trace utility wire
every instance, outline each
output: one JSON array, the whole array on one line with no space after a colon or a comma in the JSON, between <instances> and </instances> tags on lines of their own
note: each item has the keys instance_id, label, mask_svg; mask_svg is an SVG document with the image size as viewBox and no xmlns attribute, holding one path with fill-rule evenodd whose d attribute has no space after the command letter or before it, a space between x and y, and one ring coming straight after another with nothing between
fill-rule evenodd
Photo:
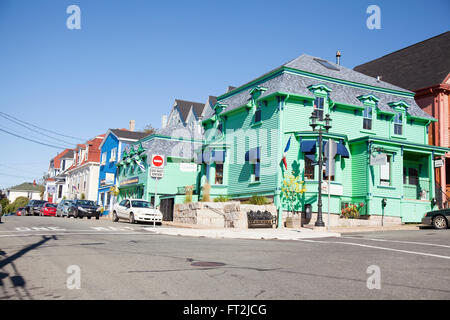
<instances>
[{"instance_id":1,"label":"utility wire","mask_svg":"<svg viewBox=\"0 0 450 320\"><path fill-rule=\"evenodd\" d=\"M4 132L11 135L24 139L35 143L43 145L54 148L58 149L62 149L63 150L67 148L63 147L52 145L31 139L24 137L20 135L15 134L0 128L0 131Z\"/></svg>"},{"instance_id":2,"label":"utility wire","mask_svg":"<svg viewBox=\"0 0 450 320\"><path fill-rule=\"evenodd\" d=\"M8 127L6 127L3 125L1 125L0 128L3 128L3 130L8 131L13 134L19 135L24 138L34 140L42 143L46 143L51 145L54 146L66 149L66 148L71 149L73 149L73 146L69 146L60 144L56 142L48 140L48 139L41 138L37 138L33 136L28 136L21 133L23 132L17 132L17 129Z\"/></svg>"},{"instance_id":3,"label":"utility wire","mask_svg":"<svg viewBox=\"0 0 450 320\"><path fill-rule=\"evenodd\" d=\"M45 128L40 127L22 120L14 117L10 115L3 112L0 112L0 114L2 114L9 117L22 122L29 125L41 130L52 133L57 135L76 140L86 141L87 139L65 135L49 130Z\"/></svg>"},{"instance_id":4,"label":"utility wire","mask_svg":"<svg viewBox=\"0 0 450 320\"><path fill-rule=\"evenodd\" d=\"M9 165L0 164L0 166L14 170L18 171L22 171L22 172L31 174L35 174L35 172L33 172L26 170L15 167L7 166Z\"/></svg>"},{"instance_id":5,"label":"utility wire","mask_svg":"<svg viewBox=\"0 0 450 320\"><path fill-rule=\"evenodd\" d=\"M25 124L15 120L11 118L8 118L10 117L5 115L1 112L0 111L0 116L8 120L24 127L32 131L50 138L66 144L73 144L73 142L69 142L64 140L59 139L50 135L48 135L39 131L39 130L34 129Z\"/></svg>"},{"instance_id":6,"label":"utility wire","mask_svg":"<svg viewBox=\"0 0 450 320\"><path fill-rule=\"evenodd\" d=\"M32 177L34 178L27 176L13 175L4 173L0 173L0 175L14 177L23 178L36 180L40 178Z\"/></svg>"}]
</instances>

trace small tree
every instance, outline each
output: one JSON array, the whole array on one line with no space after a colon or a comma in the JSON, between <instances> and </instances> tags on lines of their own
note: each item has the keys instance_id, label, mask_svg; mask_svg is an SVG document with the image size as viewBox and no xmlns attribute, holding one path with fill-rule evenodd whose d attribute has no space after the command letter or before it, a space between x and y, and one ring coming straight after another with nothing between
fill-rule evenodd
<instances>
[{"instance_id":1,"label":"small tree","mask_svg":"<svg viewBox=\"0 0 450 320\"><path fill-rule=\"evenodd\" d=\"M154 134L156 131L155 127L154 129L153 126L151 124L147 124L149 125L146 125L143 129L144 132L150 134Z\"/></svg>"},{"instance_id":2,"label":"small tree","mask_svg":"<svg viewBox=\"0 0 450 320\"><path fill-rule=\"evenodd\" d=\"M81 196L81 200L85 200L86 198L85 193L82 193Z\"/></svg>"},{"instance_id":3,"label":"small tree","mask_svg":"<svg viewBox=\"0 0 450 320\"><path fill-rule=\"evenodd\" d=\"M28 204L29 200L27 197L18 197L13 202L6 206L5 211L3 212L7 213L12 212L16 212L18 208L23 207L24 207Z\"/></svg>"},{"instance_id":4,"label":"small tree","mask_svg":"<svg viewBox=\"0 0 450 320\"><path fill-rule=\"evenodd\" d=\"M296 176L293 171L290 173L285 173L283 182L281 190L282 192L282 199L286 202L288 207L288 211L294 213L296 208L298 208L298 204L300 200L301 195L306 192L304 181L301 181L299 174Z\"/></svg>"}]
</instances>

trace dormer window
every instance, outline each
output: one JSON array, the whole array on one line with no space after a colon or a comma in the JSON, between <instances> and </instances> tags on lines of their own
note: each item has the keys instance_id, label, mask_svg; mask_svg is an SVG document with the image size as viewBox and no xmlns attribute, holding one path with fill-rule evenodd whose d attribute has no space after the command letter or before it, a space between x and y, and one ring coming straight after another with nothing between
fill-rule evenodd
<instances>
[{"instance_id":1,"label":"dormer window","mask_svg":"<svg viewBox=\"0 0 450 320\"><path fill-rule=\"evenodd\" d=\"M314 102L314 112L317 117L318 121L323 121L324 117L324 113L328 112L325 110L327 106L326 101L328 100L328 96L331 91L332 91L330 88L323 84L319 84L315 85L312 85L307 88L313 93L315 97Z\"/></svg>"},{"instance_id":2,"label":"dormer window","mask_svg":"<svg viewBox=\"0 0 450 320\"><path fill-rule=\"evenodd\" d=\"M397 135L402 135L403 131L403 116L402 112L397 112L394 118L394 134Z\"/></svg>"},{"instance_id":3,"label":"dormer window","mask_svg":"<svg viewBox=\"0 0 450 320\"><path fill-rule=\"evenodd\" d=\"M373 111L373 107L371 106L366 106L363 112L363 129L368 130L372 130L372 123Z\"/></svg>"},{"instance_id":4,"label":"dormer window","mask_svg":"<svg viewBox=\"0 0 450 320\"><path fill-rule=\"evenodd\" d=\"M317 97L314 101L314 112L318 120L323 121L324 109L324 98L322 97Z\"/></svg>"},{"instance_id":5,"label":"dormer window","mask_svg":"<svg viewBox=\"0 0 450 320\"><path fill-rule=\"evenodd\" d=\"M373 131L373 121L377 106L378 102L379 102L379 98L371 94L367 94L369 95L365 95L357 97L363 104L364 105L363 116L363 130Z\"/></svg>"},{"instance_id":6,"label":"dormer window","mask_svg":"<svg viewBox=\"0 0 450 320\"><path fill-rule=\"evenodd\" d=\"M399 100L401 101L388 103L389 106L394 109L395 113L393 123L394 127L394 131L393 135L402 138L403 134L404 135L406 119L406 111L409 106L410 105L405 102L401 100Z\"/></svg>"},{"instance_id":7,"label":"dormer window","mask_svg":"<svg viewBox=\"0 0 450 320\"><path fill-rule=\"evenodd\" d=\"M255 111L254 118L254 123L258 123L261 122L261 118L262 112L261 108L259 108Z\"/></svg>"}]
</instances>

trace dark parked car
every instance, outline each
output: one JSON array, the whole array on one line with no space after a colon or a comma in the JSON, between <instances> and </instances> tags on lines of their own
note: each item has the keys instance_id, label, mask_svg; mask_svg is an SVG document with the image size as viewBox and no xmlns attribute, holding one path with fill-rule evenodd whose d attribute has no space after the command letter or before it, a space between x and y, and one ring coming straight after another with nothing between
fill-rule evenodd
<instances>
[{"instance_id":1,"label":"dark parked car","mask_svg":"<svg viewBox=\"0 0 450 320\"><path fill-rule=\"evenodd\" d=\"M96 205L94 201L86 200L74 200L69 206L67 210L68 212L68 217L80 218L87 217L89 220L92 216L99 220L100 212L100 206Z\"/></svg>"},{"instance_id":2,"label":"dark parked car","mask_svg":"<svg viewBox=\"0 0 450 320\"><path fill-rule=\"evenodd\" d=\"M437 229L445 229L449 227L450 223L450 209L449 208L427 212L423 219L422 220L422 224L427 225L432 225Z\"/></svg>"},{"instance_id":3,"label":"dark parked car","mask_svg":"<svg viewBox=\"0 0 450 320\"><path fill-rule=\"evenodd\" d=\"M38 215L40 214L40 210L42 207L47 201L43 200L30 200L24 209L25 215Z\"/></svg>"}]
</instances>

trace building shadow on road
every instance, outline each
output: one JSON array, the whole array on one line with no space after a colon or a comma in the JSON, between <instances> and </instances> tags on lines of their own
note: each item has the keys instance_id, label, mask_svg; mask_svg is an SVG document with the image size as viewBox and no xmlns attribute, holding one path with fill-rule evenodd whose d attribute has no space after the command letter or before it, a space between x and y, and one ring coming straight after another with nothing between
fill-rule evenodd
<instances>
[{"instance_id":1,"label":"building shadow on road","mask_svg":"<svg viewBox=\"0 0 450 320\"><path fill-rule=\"evenodd\" d=\"M17 298L21 300L25 298L32 299L31 295L27 289L26 285L26 281L20 273L17 268L14 262L30 251L35 249L39 247L47 242L52 239L57 240L56 236L49 237L43 236L41 240L33 244L29 245L12 255L8 256L4 250L0 250L0 286L2 289L4 296L0 296L0 300L1 299ZM9 278L12 288L15 292L9 292L7 288L6 283ZM8 272L5 268L9 265L12 269L12 272Z\"/></svg>"}]
</instances>

